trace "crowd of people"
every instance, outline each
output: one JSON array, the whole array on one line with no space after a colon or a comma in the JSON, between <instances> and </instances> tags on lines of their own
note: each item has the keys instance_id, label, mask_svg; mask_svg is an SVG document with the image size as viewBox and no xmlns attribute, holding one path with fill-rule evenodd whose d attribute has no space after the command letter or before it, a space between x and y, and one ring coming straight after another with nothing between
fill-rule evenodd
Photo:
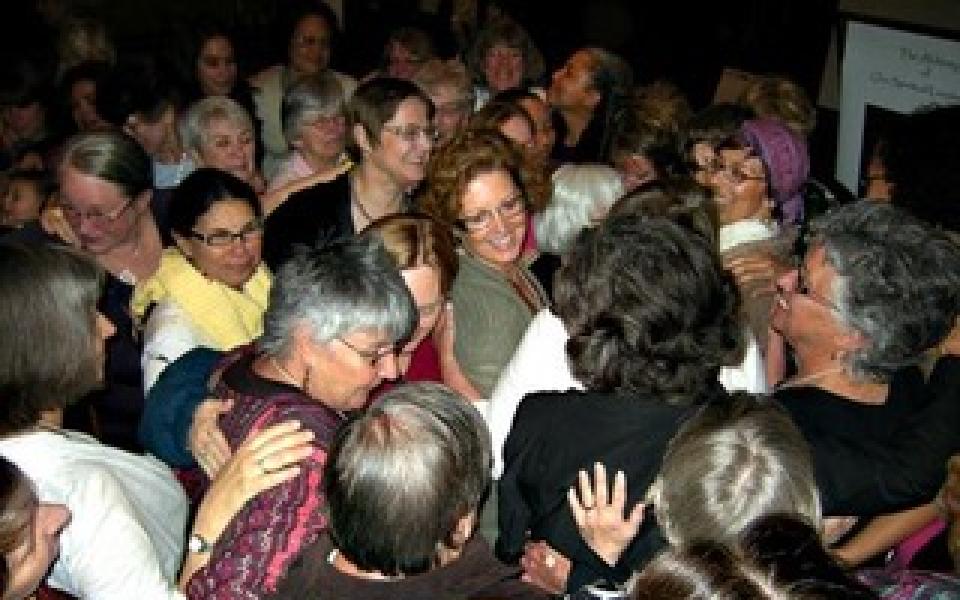
<instances>
[{"instance_id":1,"label":"crowd of people","mask_svg":"<svg viewBox=\"0 0 960 600\"><path fill-rule=\"evenodd\" d=\"M562 64L548 65L524 25L492 4L474 28L456 28L460 47L449 57L430 28L400 25L383 41L382 64L366 74L333 70L337 17L319 0L287 14L284 60L257 73L240 72L238 38L223 24L198 24L176 71L162 53L115 47L103 22L85 15L61 21L56 61L13 56L0 90L0 597L14 599L498 598L943 599L960 597L960 225L957 212L960 106L928 107L905 117L872 143L861 189L850 190L812 170L807 142L817 113L804 89L783 76L759 75L736 102L694 108L669 81L646 82L625 57L600 47L577 48Z\"/></svg>"}]
</instances>

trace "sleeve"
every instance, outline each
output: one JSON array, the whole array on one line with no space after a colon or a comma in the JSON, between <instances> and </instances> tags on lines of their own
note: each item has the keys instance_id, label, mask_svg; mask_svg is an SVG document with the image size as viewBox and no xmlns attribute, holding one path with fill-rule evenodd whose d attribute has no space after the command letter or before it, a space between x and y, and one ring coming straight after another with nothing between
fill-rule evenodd
<instances>
[{"instance_id":1,"label":"sleeve","mask_svg":"<svg viewBox=\"0 0 960 600\"><path fill-rule=\"evenodd\" d=\"M196 461L187 448L187 437L196 407L209 395L207 384L209 376L224 353L198 346L180 357L164 371L146 397L139 430L140 441L147 450L172 467L187 468L196 466Z\"/></svg>"},{"instance_id":2,"label":"sleeve","mask_svg":"<svg viewBox=\"0 0 960 600\"><path fill-rule=\"evenodd\" d=\"M503 369L513 354L530 320L529 314L520 315L512 303L503 298L502 293L495 293L481 286L465 286L459 289L455 287L452 296L456 331L455 352L464 374L483 397L489 397Z\"/></svg>"},{"instance_id":3,"label":"sleeve","mask_svg":"<svg viewBox=\"0 0 960 600\"><path fill-rule=\"evenodd\" d=\"M745 338L745 345L744 356L741 364L735 367L724 367L720 369L720 381L722 385L728 392L743 391L754 394L764 394L769 391L766 379L765 366L759 346L751 330L747 328L743 331Z\"/></svg>"},{"instance_id":4,"label":"sleeve","mask_svg":"<svg viewBox=\"0 0 960 600\"><path fill-rule=\"evenodd\" d=\"M512 564L516 563L522 554L531 517L531 511L524 498L521 489L521 477L532 452L536 436L530 429L538 425L536 415L532 414L528 402L521 402L517 414L515 423L506 438L503 449L504 466L502 475L498 483L498 513L499 535L496 544L496 553L500 560Z\"/></svg>"},{"instance_id":5,"label":"sleeve","mask_svg":"<svg viewBox=\"0 0 960 600\"><path fill-rule=\"evenodd\" d=\"M313 542L326 525L321 490L322 471L326 458L326 450L318 448L301 467L301 472L297 477L261 493L236 515L214 547L209 562L190 579L187 589L187 598L201 600L255 600L275 590L277 583L305 546ZM284 413L280 412L258 426L263 427L291 418L299 418L306 428L313 428L310 415Z\"/></svg>"},{"instance_id":6,"label":"sleeve","mask_svg":"<svg viewBox=\"0 0 960 600\"><path fill-rule=\"evenodd\" d=\"M179 308L175 304L163 302L155 308L147 321L144 331L144 343L141 363L143 374L143 384L145 393L149 392L162 372L173 362L192 348L202 345L201 336Z\"/></svg>"},{"instance_id":7,"label":"sleeve","mask_svg":"<svg viewBox=\"0 0 960 600\"><path fill-rule=\"evenodd\" d=\"M107 470L95 466L87 467L75 465L72 478L78 483L68 494L67 504L71 512L71 520L62 535L60 561L71 581L71 586L79 597L91 600L114 600L120 598L135 598L143 600L182 598L172 581L165 579L152 542L137 517L136 511L125 496L119 483Z\"/></svg>"},{"instance_id":8,"label":"sleeve","mask_svg":"<svg viewBox=\"0 0 960 600\"><path fill-rule=\"evenodd\" d=\"M527 329L513 356L502 371L490 397L490 418L488 422L493 443L494 459L493 477L499 479L503 471L503 447L520 402L527 394L542 391L563 391L573 387L582 387L573 378L566 363L565 346L567 335L559 319L545 311L537 315Z\"/></svg>"}]
</instances>

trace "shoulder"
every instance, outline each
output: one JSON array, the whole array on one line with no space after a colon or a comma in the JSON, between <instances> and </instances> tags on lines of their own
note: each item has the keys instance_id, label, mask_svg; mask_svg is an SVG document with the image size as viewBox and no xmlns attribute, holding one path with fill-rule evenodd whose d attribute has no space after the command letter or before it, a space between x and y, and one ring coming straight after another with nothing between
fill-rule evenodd
<instances>
[{"instance_id":1,"label":"shoulder","mask_svg":"<svg viewBox=\"0 0 960 600\"><path fill-rule=\"evenodd\" d=\"M263 70L252 76L249 80L251 86L262 89L266 87L279 86L282 79L283 65L274 65Z\"/></svg>"}]
</instances>

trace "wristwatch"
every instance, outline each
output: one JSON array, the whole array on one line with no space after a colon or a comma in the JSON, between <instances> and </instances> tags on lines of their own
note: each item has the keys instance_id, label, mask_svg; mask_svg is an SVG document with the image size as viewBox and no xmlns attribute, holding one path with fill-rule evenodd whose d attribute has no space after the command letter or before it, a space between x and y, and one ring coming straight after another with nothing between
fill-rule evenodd
<instances>
[{"instance_id":1,"label":"wristwatch","mask_svg":"<svg viewBox=\"0 0 960 600\"><path fill-rule=\"evenodd\" d=\"M207 553L211 552L213 545L197 533L192 533L189 537L187 547L190 553Z\"/></svg>"}]
</instances>

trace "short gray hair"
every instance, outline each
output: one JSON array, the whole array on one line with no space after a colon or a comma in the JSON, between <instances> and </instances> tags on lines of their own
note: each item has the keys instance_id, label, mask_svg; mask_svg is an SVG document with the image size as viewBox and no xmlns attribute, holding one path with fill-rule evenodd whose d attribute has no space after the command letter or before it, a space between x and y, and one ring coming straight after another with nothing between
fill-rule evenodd
<instances>
[{"instance_id":1,"label":"short gray hair","mask_svg":"<svg viewBox=\"0 0 960 600\"><path fill-rule=\"evenodd\" d=\"M336 115L345 115L345 99L344 90L334 74L328 70L324 72L295 82L285 92L281 107L283 134L288 144L299 138L301 130L305 125L313 122L319 117L328 117Z\"/></svg>"},{"instance_id":2,"label":"short gray hair","mask_svg":"<svg viewBox=\"0 0 960 600\"><path fill-rule=\"evenodd\" d=\"M152 168L150 159L143 149L133 138L118 132L90 132L76 135L65 143L60 162L60 174L67 166L82 174L92 176L116 185L127 198L135 199L139 194L152 188Z\"/></svg>"},{"instance_id":3,"label":"short gray hair","mask_svg":"<svg viewBox=\"0 0 960 600\"><path fill-rule=\"evenodd\" d=\"M821 506L809 446L787 412L775 401L741 393L726 401L709 404L684 424L668 445L654 493L658 523L672 546L683 546L700 539L734 547L744 529L757 518L772 514L788 514L799 518L820 530Z\"/></svg>"},{"instance_id":4,"label":"short gray hair","mask_svg":"<svg viewBox=\"0 0 960 600\"><path fill-rule=\"evenodd\" d=\"M325 495L330 516L330 533L339 550L361 569L378 571L390 575L422 573L435 566L438 547L457 547L454 537L458 521L478 509L490 480L491 441L489 432L481 415L466 399L442 385L431 383L402 385L389 391L359 417L340 431L330 448L325 470Z\"/></svg>"},{"instance_id":5,"label":"short gray hair","mask_svg":"<svg viewBox=\"0 0 960 600\"><path fill-rule=\"evenodd\" d=\"M199 153L200 147L208 135L208 128L212 122L221 120L249 130L252 134L254 130L252 118L244 107L230 98L219 96L210 96L197 101L188 107L180 119L178 130L182 144L186 150Z\"/></svg>"},{"instance_id":6,"label":"short gray hair","mask_svg":"<svg viewBox=\"0 0 960 600\"><path fill-rule=\"evenodd\" d=\"M385 332L395 343L403 342L414 329L417 319L416 307L395 263L378 238L371 236L360 236L315 248L298 247L293 257L280 267L275 277L264 319L264 331L258 343L261 350L270 355L286 358L296 328L306 325L315 343L324 343L352 331L367 329Z\"/></svg>"},{"instance_id":7,"label":"short gray hair","mask_svg":"<svg viewBox=\"0 0 960 600\"><path fill-rule=\"evenodd\" d=\"M898 369L919 362L925 351L938 343L953 328L960 304L960 248L943 233L909 214L887 203L865 200L838 207L812 223L810 246L822 245L826 253L826 259L836 272L831 298L840 322L865 337L865 346L854 351L846 358L853 375L867 380L886 381Z\"/></svg>"},{"instance_id":8,"label":"short gray hair","mask_svg":"<svg viewBox=\"0 0 960 600\"><path fill-rule=\"evenodd\" d=\"M617 171L608 165L598 164L564 164L552 176L552 197L543 212L535 215L534 220L537 243L540 249L555 254L562 254L579 232L588 226L592 215L600 211L606 212L622 195L624 191L622 181Z\"/></svg>"}]
</instances>

